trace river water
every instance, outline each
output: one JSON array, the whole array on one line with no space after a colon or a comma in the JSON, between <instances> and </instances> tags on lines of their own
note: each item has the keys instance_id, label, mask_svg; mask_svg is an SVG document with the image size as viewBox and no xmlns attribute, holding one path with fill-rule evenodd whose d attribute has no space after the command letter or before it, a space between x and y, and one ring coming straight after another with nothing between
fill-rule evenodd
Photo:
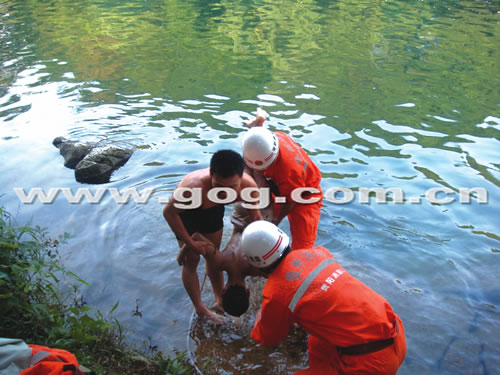
<instances>
[{"instance_id":1,"label":"river water","mask_svg":"<svg viewBox=\"0 0 500 375\"><path fill-rule=\"evenodd\" d=\"M180 270L176 263L177 242L161 215L162 202L186 173L207 166L212 153L221 148L241 149L242 121L252 118L258 105L270 113L269 128L287 132L309 153L322 172L322 190L350 189L356 196L348 203L340 191L324 202L317 243L328 248L349 271L387 298L405 324L409 352L400 374L495 374L500 366L499 285L500 248L499 217L500 55L499 2L478 0L392 1L248 1L100 0L74 1L0 0L0 204L17 216L19 223L46 226L53 236L67 231L72 237L61 249L66 265L92 284L83 290L86 303L106 313L119 300L115 315L129 331L130 341L155 346L166 352L185 349L192 309L180 279ZM123 142L136 148L132 157L103 188L154 190L147 203L118 204L109 193L98 203L71 204L60 194L52 204L22 204L13 188L98 188L77 183L51 141L58 136L85 141ZM404 202L363 203L361 188L396 188L404 193ZM469 203L459 202L461 189L477 188ZM228 206L224 242L231 233ZM431 188L443 190L433 198Z\"/></svg>"}]
</instances>

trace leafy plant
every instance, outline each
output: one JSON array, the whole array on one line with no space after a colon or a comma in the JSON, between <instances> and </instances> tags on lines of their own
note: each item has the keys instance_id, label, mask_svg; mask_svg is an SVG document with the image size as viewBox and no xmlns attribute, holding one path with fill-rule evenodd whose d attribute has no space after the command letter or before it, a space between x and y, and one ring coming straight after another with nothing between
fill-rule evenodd
<instances>
[{"instance_id":1,"label":"leafy plant","mask_svg":"<svg viewBox=\"0 0 500 375\"><path fill-rule=\"evenodd\" d=\"M46 229L38 227L17 226L9 213L0 207L0 303L2 307L2 318L0 322L0 337L22 338L25 342L68 350L75 354L79 361L99 374L159 374L186 375L195 373L184 352L178 353L172 360L157 350L157 347L149 343L149 353L141 352L134 348L128 347L125 341L125 333L120 323L111 316L118 306L118 301L106 316L100 311L87 306L81 295L79 287L88 284L76 274L64 268L58 251L59 245L70 237L66 234L62 235L55 239L48 238ZM63 293L62 284L72 286Z\"/></svg>"}]
</instances>

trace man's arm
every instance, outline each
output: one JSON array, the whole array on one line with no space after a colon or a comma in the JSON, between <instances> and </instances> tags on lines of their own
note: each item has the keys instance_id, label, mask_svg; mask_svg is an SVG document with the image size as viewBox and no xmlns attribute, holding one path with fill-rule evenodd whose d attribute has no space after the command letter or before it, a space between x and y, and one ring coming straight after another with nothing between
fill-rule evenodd
<instances>
[{"instance_id":1,"label":"man's arm","mask_svg":"<svg viewBox=\"0 0 500 375\"><path fill-rule=\"evenodd\" d=\"M176 236L190 248L202 255L206 255L207 246L205 242L201 241L197 241L192 238L187 231L179 215L182 210L175 207L176 200L172 197L163 210L163 215L165 219Z\"/></svg>"},{"instance_id":2,"label":"man's arm","mask_svg":"<svg viewBox=\"0 0 500 375\"><path fill-rule=\"evenodd\" d=\"M242 185L241 183L242 190L248 188L254 189L258 189L258 187L254 179L249 174L245 173L244 173L242 177ZM251 217L252 221L263 220L262 213L261 215L260 209L255 208L248 208L248 213ZM250 195L251 198L260 198L260 194L259 191L253 191ZM249 202L244 202L247 203L251 203Z\"/></svg>"},{"instance_id":3,"label":"man's arm","mask_svg":"<svg viewBox=\"0 0 500 375\"><path fill-rule=\"evenodd\" d=\"M287 202L279 205L280 209L279 211L272 221L275 225L277 225L292 211L296 204L295 202L289 201Z\"/></svg>"},{"instance_id":4,"label":"man's arm","mask_svg":"<svg viewBox=\"0 0 500 375\"><path fill-rule=\"evenodd\" d=\"M293 323L293 316L290 310L286 307L265 296L260 310L256 315L256 322L251 334L252 339L265 346L275 346L287 336L289 328Z\"/></svg>"},{"instance_id":5,"label":"man's arm","mask_svg":"<svg viewBox=\"0 0 500 375\"><path fill-rule=\"evenodd\" d=\"M259 126L263 126L263 124L268 117L268 115L266 111L265 111L261 108L257 108L256 118L254 120L250 121L244 121L245 125L250 128Z\"/></svg>"},{"instance_id":6,"label":"man's arm","mask_svg":"<svg viewBox=\"0 0 500 375\"><path fill-rule=\"evenodd\" d=\"M259 209L249 209L248 211L250 216L252 220L252 221L263 220L262 214L261 213Z\"/></svg>"},{"instance_id":7,"label":"man's arm","mask_svg":"<svg viewBox=\"0 0 500 375\"><path fill-rule=\"evenodd\" d=\"M205 250L204 256L208 266L209 265L217 272L222 271L220 264L221 259L219 258L220 252L217 252L214 244L206 237L199 233L194 233L191 237L193 241L194 241L204 246Z\"/></svg>"}]
</instances>

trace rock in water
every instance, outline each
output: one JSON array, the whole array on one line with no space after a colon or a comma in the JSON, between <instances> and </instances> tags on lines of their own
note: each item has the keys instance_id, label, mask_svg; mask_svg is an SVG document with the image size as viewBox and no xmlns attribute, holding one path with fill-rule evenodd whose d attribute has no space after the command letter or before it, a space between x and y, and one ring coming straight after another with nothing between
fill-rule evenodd
<instances>
[{"instance_id":1,"label":"rock in water","mask_svg":"<svg viewBox=\"0 0 500 375\"><path fill-rule=\"evenodd\" d=\"M58 137L54 139L53 144L60 150L60 154L64 157L64 165L69 168L75 169L75 177L77 181L82 183L97 184L105 183L109 182L111 176L114 171L124 165L132 155L134 149L130 148L121 147L114 145L105 145L68 140L63 137Z\"/></svg>"},{"instance_id":2,"label":"rock in water","mask_svg":"<svg viewBox=\"0 0 500 375\"><path fill-rule=\"evenodd\" d=\"M132 149L125 149L113 146L103 146L92 149L89 154L84 157L75 167L75 177L78 182L97 184L109 182L112 172L125 164L133 153Z\"/></svg>"},{"instance_id":3,"label":"rock in water","mask_svg":"<svg viewBox=\"0 0 500 375\"><path fill-rule=\"evenodd\" d=\"M64 165L70 169L74 169L79 162L96 146L92 144L76 141L71 141L66 139L62 137L58 137L54 139L53 144L60 150L60 154L64 157Z\"/></svg>"}]
</instances>

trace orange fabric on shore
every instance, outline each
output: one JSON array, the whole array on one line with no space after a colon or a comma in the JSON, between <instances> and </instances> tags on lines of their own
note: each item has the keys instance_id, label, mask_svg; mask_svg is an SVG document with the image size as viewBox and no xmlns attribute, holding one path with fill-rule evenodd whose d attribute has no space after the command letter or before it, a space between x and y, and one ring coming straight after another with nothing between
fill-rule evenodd
<instances>
[{"instance_id":1,"label":"orange fabric on shore","mask_svg":"<svg viewBox=\"0 0 500 375\"><path fill-rule=\"evenodd\" d=\"M29 346L32 350L32 354L33 358L39 357L32 366L20 372L20 375L83 375L79 368L78 362L74 354L62 349L51 348L44 346L30 344Z\"/></svg>"},{"instance_id":2,"label":"orange fabric on shore","mask_svg":"<svg viewBox=\"0 0 500 375\"><path fill-rule=\"evenodd\" d=\"M347 272L342 266L335 262L332 255L323 246L308 249L292 251L270 275L263 291L264 300L261 309L261 315L252 332L252 338L263 345L273 346L278 343L286 336L291 325L298 322L310 335L309 342L310 370L299 374L395 374L402 363L406 354L406 347L403 324L384 298ZM382 340L394 338L395 343L381 350L372 353L360 355L351 355L339 354L336 347L347 347Z\"/></svg>"},{"instance_id":3,"label":"orange fabric on shore","mask_svg":"<svg viewBox=\"0 0 500 375\"><path fill-rule=\"evenodd\" d=\"M314 198L319 200L315 203L307 204L298 202L288 215L292 240L292 249L308 248L314 246L317 234L317 229L319 221L323 195L320 187L321 177L320 171L303 149L292 140L289 136L282 132L274 132L278 139L279 143L279 152L277 157L271 166L264 171L264 177L273 181L279 191L279 196L285 197L287 202L293 202L292 193L296 188L314 188L319 190L319 193L304 193L300 197L307 200ZM275 207L275 213L279 212L280 204L276 202Z\"/></svg>"}]
</instances>

